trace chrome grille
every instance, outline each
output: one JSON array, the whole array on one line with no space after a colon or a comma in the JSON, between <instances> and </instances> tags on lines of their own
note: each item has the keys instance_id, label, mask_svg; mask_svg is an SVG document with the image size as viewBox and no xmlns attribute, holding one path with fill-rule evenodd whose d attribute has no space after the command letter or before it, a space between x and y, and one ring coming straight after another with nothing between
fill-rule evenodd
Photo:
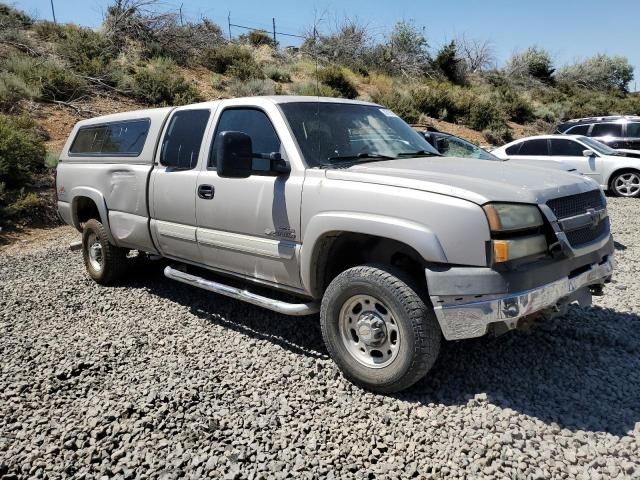
<instances>
[{"instance_id":1,"label":"chrome grille","mask_svg":"<svg viewBox=\"0 0 640 480\"><path fill-rule=\"evenodd\" d=\"M576 230L565 232L568 241L571 246L575 248L593 242L609 232L609 219L605 218L594 228L589 227L581 228Z\"/></svg>"},{"instance_id":2,"label":"chrome grille","mask_svg":"<svg viewBox=\"0 0 640 480\"><path fill-rule=\"evenodd\" d=\"M598 210L605 207L605 203L604 198L600 190L595 190L587 192L555 199L548 201L547 205L553 212L558 219L561 219L585 213L590 208Z\"/></svg>"}]
</instances>

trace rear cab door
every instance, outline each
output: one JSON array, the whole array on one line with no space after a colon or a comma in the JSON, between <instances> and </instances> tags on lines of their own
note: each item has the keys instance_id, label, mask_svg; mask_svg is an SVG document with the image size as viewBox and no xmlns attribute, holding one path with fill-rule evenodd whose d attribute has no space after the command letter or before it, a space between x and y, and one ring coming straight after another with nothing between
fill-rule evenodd
<instances>
[{"instance_id":1,"label":"rear cab door","mask_svg":"<svg viewBox=\"0 0 640 480\"><path fill-rule=\"evenodd\" d=\"M640 120L636 121L631 121L625 125L626 130L625 135L625 144L624 148L640 150Z\"/></svg>"},{"instance_id":2,"label":"rear cab door","mask_svg":"<svg viewBox=\"0 0 640 480\"><path fill-rule=\"evenodd\" d=\"M196 218L196 185L202 160L205 156L204 136L215 109L216 103L192 105L175 109L167 119L158 148L149 184L150 211L151 215L151 231L155 242L162 254L168 257L188 261L192 263L201 263L201 257L196 238L197 223Z\"/></svg>"},{"instance_id":3,"label":"rear cab door","mask_svg":"<svg viewBox=\"0 0 640 480\"><path fill-rule=\"evenodd\" d=\"M581 173L588 176L601 183L600 159L595 151L592 156L587 157L583 155L583 150L591 150L586 146L579 142L571 138L552 138L550 141L550 150L551 158L564 162L574 167Z\"/></svg>"},{"instance_id":4,"label":"rear cab door","mask_svg":"<svg viewBox=\"0 0 640 480\"><path fill-rule=\"evenodd\" d=\"M590 132L589 136L615 149L624 148L623 124L619 122L608 122L606 123L598 123L594 124Z\"/></svg>"}]
</instances>

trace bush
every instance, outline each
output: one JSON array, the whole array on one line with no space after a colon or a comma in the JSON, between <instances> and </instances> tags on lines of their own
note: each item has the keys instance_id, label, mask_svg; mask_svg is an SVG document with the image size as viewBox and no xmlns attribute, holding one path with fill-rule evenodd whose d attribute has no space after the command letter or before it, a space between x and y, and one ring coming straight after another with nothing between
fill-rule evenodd
<instances>
[{"instance_id":1,"label":"bush","mask_svg":"<svg viewBox=\"0 0 640 480\"><path fill-rule=\"evenodd\" d=\"M504 120L501 112L493 102L480 98L476 98L471 104L468 119L468 125L475 130L483 131L491 127L495 129L500 126L504 125Z\"/></svg>"},{"instance_id":2,"label":"bush","mask_svg":"<svg viewBox=\"0 0 640 480\"><path fill-rule=\"evenodd\" d=\"M174 61L160 57L151 60L148 64L137 68L131 77L126 78L124 87L130 91L133 97L145 103L156 106L169 105L181 105L195 102L200 100L198 92L177 70Z\"/></svg>"},{"instance_id":3,"label":"bush","mask_svg":"<svg viewBox=\"0 0 640 480\"><path fill-rule=\"evenodd\" d=\"M276 46L272 36L265 31L258 30L254 30L246 34L241 35L239 38L240 41L248 43L253 46L256 47L264 45L271 46Z\"/></svg>"},{"instance_id":4,"label":"bush","mask_svg":"<svg viewBox=\"0 0 640 480\"><path fill-rule=\"evenodd\" d=\"M553 83L552 76L555 70L551 56L546 50L536 47L531 47L523 52L514 54L508 61L506 67L506 72L511 76L521 78L532 78L547 83Z\"/></svg>"},{"instance_id":5,"label":"bush","mask_svg":"<svg viewBox=\"0 0 640 480\"><path fill-rule=\"evenodd\" d=\"M6 219L13 220L19 219L22 220L33 220L42 216L46 207L42 199L37 196L34 192L21 192L17 199L4 208L0 207L0 211Z\"/></svg>"},{"instance_id":6,"label":"bush","mask_svg":"<svg viewBox=\"0 0 640 480\"><path fill-rule=\"evenodd\" d=\"M227 73L231 76L244 81L255 79L264 79L265 75L262 69L255 61L252 57L251 57L237 61L228 68Z\"/></svg>"},{"instance_id":7,"label":"bush","mask_svg":"<svg viewBox=\"0 0 640 480\"><path fill-rule=\"evenodd\" d=\"M400 89L389 90L377 91L372 94L372 101L386 107L394 112L408 123L414 123L418 122L420 115L412 95L408 92Z\"/></svg>"},{"instance_id":8,"label":"bush","mask_svg":"<svg viewBox=\"0 0 640 480\"><path fill-rule=\"evenodd\" d=\"M116 52L113 46L106 36L89 28L79 27L72 24L68 24L64 26L61 38L57 41L57 45L56 49L58 54L67 60L77 73L91 77L108 78L109 74L108 66L110 62L115 56Z\"/></svg>"},{"instance_id":9,"label":"bush","mask_svg":"<svg viewBox=\"0 0 640 480\"><path fill-rule=\"evenodd\" d=\"M38 95L38 91L28 84L21 77L9 72L0 72L0 110L9 111L13 110L18 102L23 99L30 99L35 97Z\"/></svg>"},{"instance_id":10,"label":"bush","mask_svg":"<svg viewBox=\"0 0 640 480\"><path fill-rule=\"evenodd\" d=\"M242 81L234 78L229 85L229 93L235 97L241 97L263 95L274 95L275 93L274 82L270 80L259 79L255 79L247 81Z\"/></svg>"},{"instance_id":11,"label":"bush","mask_svg":"<svg viewBox=\"0 0 640 480\"><path fill-rule=\"evenodd\" d=\"M279 82L286 83L291 82L291 77L289 69L285 67L277 65L271 64L265 67L264 70L266 77L274 81Z\"/></svg>"},{"instance_id":12,"label":"bush","mask_svg":"<svg viewBox=\"0 0 640 480\"><path fill-rule=\"evenodd\" d=\"M510 120L520 123L525 123L533 120L534 116L533 106L530 102L510 88L498 90L498 102L500 106L504 111Z\"/></svg>"},{"instance_id":13,"label":"bush","mask_svg":"<svg viewBox=\"0 0 640 480\"><path fill-rule=\"evenodd\" d=\"M33 24L33 29L37 37L42 40L49 41L56 41L61 39L64 37L65 29L64 25L57 24L50 21L40 21Z\"/></svg>"},{"instance_id":14,"label":"bush","mask_svg":"<svg viewBox=\"0 0 640 480\"><path fill-rule=\"evenodd\" d=\"M0 114L0 183L4 183L9 190L19 188L30 182L34 174L43 171L46 152L42 139L37 130L34 122L24 117L12 117Z\"/></svg>"},{"instance_id":15,"label":"bush","mask_svg":"<svg viewBox=\"0 0 640 480\"><path fill-rule=\"evenodd\" d=\"M337 97L340 97L340 93L334 90L328 86L323 84L309 81L310 82L306 82L296 83L291 86L291 91L293 94L305 96Z\"/></svg>"},{"instance_id":16,"label":"bush","mask_svg":"<svg viewBox=\"0 0 640 480\"><path fill-rule=\"evenodd\" d=\"M24 12L5 4L0 3L0 27L5 28L27 28L33 24L33 19Z\"/></svg>"},{"instance_id":17,"label":"bush","mask_svg":"<svg viewBox=\"0 0 640 480\"><path fill-rule=\"evenodd\" d=\"M620 92L627 92L629 82L633 79L633 67L625 57L612 57L600 54L586 60L580 63L565 67L558 72L558 81L583 87L594 90L616 90Z\"/></svg>"},{"instance_id":18,"label":"bush","mask_svg":"<svg viewBox=\"0 0 640 480\"><path fill-rule=\"evenodd\" d=\"M322 69L318 73L318 78L320 82L338 92L343 97L350 99L357 98L358 92L353 82L348 78L346 70L338 66L333 65Z\"/></svg>"},{"instance_id":19,"label":"bush","mask_svg":"<svg viewBox=\"0 0 640 480\"><path fill-rule=\"evenodd\" d=\"M216 73L225 74L229 70L232 65L243 62L246 63L253 61L251 51L245 47L234 43L229 43L205 49L201 57L201 62L203 66Z\"/></svg>"},{"instance_id":20,"label":"bush","mask_svg":"<svg viewBox=\"0 0 640 480\"><path fill-rule=\"evenodd\" d=\"M4 59L0 64L6 71L20 78L33 94L32 96L47 100L55 100L68 101L78 98L86 92L87 86L86 81L62 65L50 59L39 60L23 55L17 54Z\"/></svg>"},{"instance_id":21,"label":"bush","mask_svg":"<svg viewBox=\"0 0 640 480\"><path fill-rule=\"evenodd\" d=\"M513 139L512 133L508 126L504 124L492 124L482 131L484 137L489 144L496 146L502 145L509 142Z\"/></svg>"}]
</instances>

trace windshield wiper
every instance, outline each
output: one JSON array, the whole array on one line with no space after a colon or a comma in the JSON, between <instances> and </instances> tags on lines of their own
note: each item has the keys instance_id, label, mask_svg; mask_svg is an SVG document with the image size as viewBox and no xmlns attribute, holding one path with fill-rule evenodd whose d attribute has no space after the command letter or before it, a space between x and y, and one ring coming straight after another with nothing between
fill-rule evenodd
<instances>
[{"instance_id":1,"label":"windshield wiper","mask_svg":"<svg viewBox=\"0 0 640 480\"><path fill-rule=\"evenodd\" d=\"M346 162L363 159L371 159L375 161L380 160L390 160L397 159L394 157L376 153L364 153L360 153L356 155L350 155L336 156L330 157L326 160L331 161L342 162L342 161Z\"/></svg>"},{"instance_id":2,"label":"windshield wiper","mask_svg":"<svg viewBox=\"0 0 640 480\"><path fill-rule=\"evenodd\" d=\"M434 156L440 156L440 153L428 152L424 150L418 150L420 151L410 152L400 152L396 155L399 157L415 157Z\"/></svg>"}]
</instances>

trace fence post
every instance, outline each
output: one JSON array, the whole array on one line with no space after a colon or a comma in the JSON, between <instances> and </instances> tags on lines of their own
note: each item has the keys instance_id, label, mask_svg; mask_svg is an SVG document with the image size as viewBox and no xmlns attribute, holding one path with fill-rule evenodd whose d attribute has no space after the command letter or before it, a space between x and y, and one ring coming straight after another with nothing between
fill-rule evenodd
<instances>
[{"instance_id":1,"label":"fence post","mask_svg":"<svg viewBox=\"0 0 640 480\"><path fill-rule=\"evenodd\" d=\"M277 48L276 31L275 17L272 18L273 26L273 34L274 48Z\"/></svg>"}]
</instances>

